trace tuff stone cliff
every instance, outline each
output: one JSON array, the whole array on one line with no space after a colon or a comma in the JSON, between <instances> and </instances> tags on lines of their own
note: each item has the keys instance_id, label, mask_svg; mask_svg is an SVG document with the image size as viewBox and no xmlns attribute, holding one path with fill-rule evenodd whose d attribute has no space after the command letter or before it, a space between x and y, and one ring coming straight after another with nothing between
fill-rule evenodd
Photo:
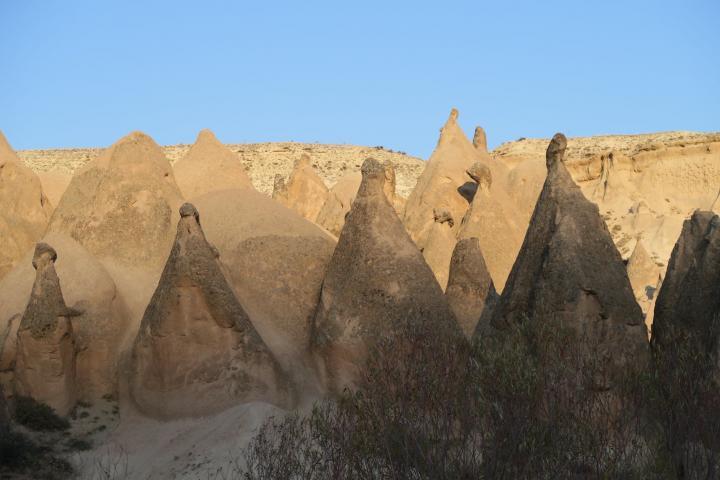
<instances>
[{"instance_id":1,"label":"tuff stone cliff","mask_svg":"<svg viewBox=\"0 0 720 480\"><path fill-rule=\"evenodd\" d=\"M637 238L643 237L646 250L662 271L665 267L684 220L696 208L718 208L717 200L720 181L720 133L705 133L676 131L641 135L619 135L569 138L565 163L571 175L586 196L598 204L616 245L625 260L631 255ZM303 153L310 155L315 170L329 188L345 175L357 173L364 158L371 156L381 161L390 160L396 168L398 194L405 198L409 196L426 165L421 159L377 147L367 147L286 142L282 143L226 144L227 148L236 154L245 167L256 189L266 194L272 193L275 174L288 179L296 159ZM523 139L505 143L489 153L491 158L509 169L507 191L515 202L520 216L530 217L545 178L544 153L548 139ZM49 195L58 198L58 191L68 181L66 175L75 171L97 156L103 150L99 148L66 149L17 151L17 156L38 173ZM162 146L162 150L169 162L174 163L188 153L190 145ZM482 151L485 131L478 130L474 138L475 148ZM463 218L454 220L457 229ZM629 188L618 192L617 185Z\"/></svg>"}]
</instances>

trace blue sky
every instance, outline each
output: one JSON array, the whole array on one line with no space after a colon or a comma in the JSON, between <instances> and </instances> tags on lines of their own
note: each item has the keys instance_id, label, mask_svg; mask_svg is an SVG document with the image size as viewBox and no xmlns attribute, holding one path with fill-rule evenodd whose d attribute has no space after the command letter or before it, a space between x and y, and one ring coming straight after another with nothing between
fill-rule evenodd
<instances>
[{"instance_id":1,"label":"blue sky","mask_svg":"<svg viewBox=\"0 0 720 480\"><path fill-rule=\"evenodd\" d=\"M162 144L191 143L200 129L209 127L225 142L295 141L381 145L427 158L436 143L438 131L453 105L460 110L460 121L469 136L477 123L485 127L491 147L519 137L547 137L560 130L571 136L616 133L638 133L665 130L720 130L720 0L648 1L442 1L282 2L204 1L0 0L0 127L16 149L108 145L131 130L143 130Z\"/></svg>"}]
</instances>

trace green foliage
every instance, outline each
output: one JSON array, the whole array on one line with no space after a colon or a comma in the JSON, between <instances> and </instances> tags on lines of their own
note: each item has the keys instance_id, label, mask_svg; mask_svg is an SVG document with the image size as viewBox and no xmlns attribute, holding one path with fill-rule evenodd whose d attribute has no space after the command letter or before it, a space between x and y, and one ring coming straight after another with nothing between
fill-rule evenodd
<instances>
[{"instance_id":1,"label":"green foliage","mask_svg":"<svg viewBox=\"0 0 720 480\"><path fill-rule=\"evenodd\" d=\"M40 403L30 397L18 396L15 400L15 413L14 418L17 423L35 431L52 431L65 430L70 427L68 420L61 417L50 407L46 404Z\"/></svg>"}]
</instances>

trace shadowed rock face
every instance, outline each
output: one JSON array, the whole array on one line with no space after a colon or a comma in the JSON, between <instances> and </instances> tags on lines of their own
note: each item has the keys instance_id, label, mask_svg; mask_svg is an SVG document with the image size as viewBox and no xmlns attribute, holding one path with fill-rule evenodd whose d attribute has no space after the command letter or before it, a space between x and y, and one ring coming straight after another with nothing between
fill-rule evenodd
<instances>
[{"instance_id":1,"label":"shadowed rock face","mask_svg":"<svg viewBox=\"0 0 720 480\"><path fill-rule=\"evenodd\" d=\"M452 255L448 285L445 293L449 304L466 337L471 338L477 327L481 317L489 321L491 311L498 297L483 257L478 238L469 238L458 241Z\"/></svg>"},{"instance_id":2,"label":"shadowed rock face","mask_svg":"<svg viewBox=\"0 0 720 480\"><path fill-rule=\"evenodd\" d=\"M492 326L501 329L518 322L545 322L552 325L569 327L592 342L601 363L608 366L620 366L641 361L647 353L647 336L642 314L635 300L623 262L595 205L587 200L573 181L563 163L566 141L562 134L557 134L551 141L546 154L547 177L533 215L523 244L492 318Z\"/></svg>"},{"instance_id":3,"label":"shadowed rock face","mask_svg":"<svg viewBox=\"0 0 720 480\"><path fill-rule=\"evenodd\" d=\"M666 274L656 302L652 336L652 345L661 346L673 341L673 329L692 334L701 340L706 351L715 356L717 374L720 379L720 218L712 212L704 211L695 211L690 219L686 220L679 238L673 250Z\"/></svg>"},{"instance_id":4,"label":"shadowed rock face","mask_svg":"<svg viewBox=\"0 0 720 480\"><path fill-rule=\"evenodd\" d=\"M367 159L362 166L363 179L339 239L325 278L315 321L313 347L326 371L326 381L332 391L339 391L346 386L352 386L366 358L368 350L379 338L391 336L402 327L432 323L438 341L449 338L461 338L461 333L438 284L421 254L408 235L383 191L386 170L375 159Z\"/></svg>"},{"instance_id":5,"label":"shadowed rock face","mask_svg":"<svg viewBox=\"0 0 720 480\"><path fill-rule=\"evenodd\" d=\"M66 306L54 266L57 255L54 249L47 244L39 243L36 248L32 263L37 273L31 296L18 328L15 373L15 392L20 395L31 397L54 408L59 415L66 415L76 403L76 355L75 340L70 318L81 313Z\"/></svg>"},{"instance_id":6,"label":"shadowed rock face","mask_svg":"<svg viewBox=\"0 0 720 480\"><path fill-rule=\"evenodd\" d=\"M208 243L201 228L198 213L192 204L183 204L176 239L157 288L143 318L133 352L130 386L132 397L144 413L165 418L210 414L240 403L259 400L284 404L287 400L286 384L277 364L232 291L220 268L217 250Z\"/></svg>"},{"instance_id":7,"label":"shadowed rock face","mask_svg":"<svg viewBox=\"0 0 720 480\"><path fill-rule=\"evenodd\" d=\"M21 162L1 132L0 133L0 207L0 279L27 253L32 251L32 247L43 235L53 209L44 193L38 176Z\"/></svg>"},{"instance_id":8,"label":"shadowed rock face","mask_svg":"<svg viewBox=\"0 0 720 480\"><path fill-rule=\"evenodd\" d=\"M315 173L308 155L304 154L296 161L292 174L287 182L282 182L276 177L273 198L284 205L296 211L301 215L311 221L315 222L328 196L328 190L322 179Z\"/></svg>"},{"instance_id":9,"label":"shadowed rock face","mask_svg":"<svg viewBox=\"0 0 720 480\"><path fill-rule=\"evenodd\" d=\"M212 191L235 188L253 188L251 181L239 157L223 145L210 130L205 129L200 132L195 142L186 155L173 166L176 181L184 196L189 199Z\"/></svg>"}]
</instances>

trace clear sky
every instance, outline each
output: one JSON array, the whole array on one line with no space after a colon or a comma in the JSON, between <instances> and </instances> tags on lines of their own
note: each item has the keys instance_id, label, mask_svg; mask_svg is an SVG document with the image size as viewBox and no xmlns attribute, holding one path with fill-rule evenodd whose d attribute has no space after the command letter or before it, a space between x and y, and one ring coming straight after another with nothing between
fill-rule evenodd
<instances>
[{"instance_id":1,"label":"clear sky","mask_svg":"<svg viewBox=\"0 0 720 480\"><path fill-rule=\"evenodd\" d=\"M627 0L412 2L391 1L272 1L0 0L0 127L16 149L108 145L131 130L143 130L161 144L192 143L199 129L211 128L223 142L294 141L380 145L427 158L436 144L438 132L453 105L460 110L460 123L470 136L475 125L485 126L491 147L519 137L547 137L560 130L571 136L673 130L720 131L720 0L633 1Z\"/></svg>"}]
</instances>

